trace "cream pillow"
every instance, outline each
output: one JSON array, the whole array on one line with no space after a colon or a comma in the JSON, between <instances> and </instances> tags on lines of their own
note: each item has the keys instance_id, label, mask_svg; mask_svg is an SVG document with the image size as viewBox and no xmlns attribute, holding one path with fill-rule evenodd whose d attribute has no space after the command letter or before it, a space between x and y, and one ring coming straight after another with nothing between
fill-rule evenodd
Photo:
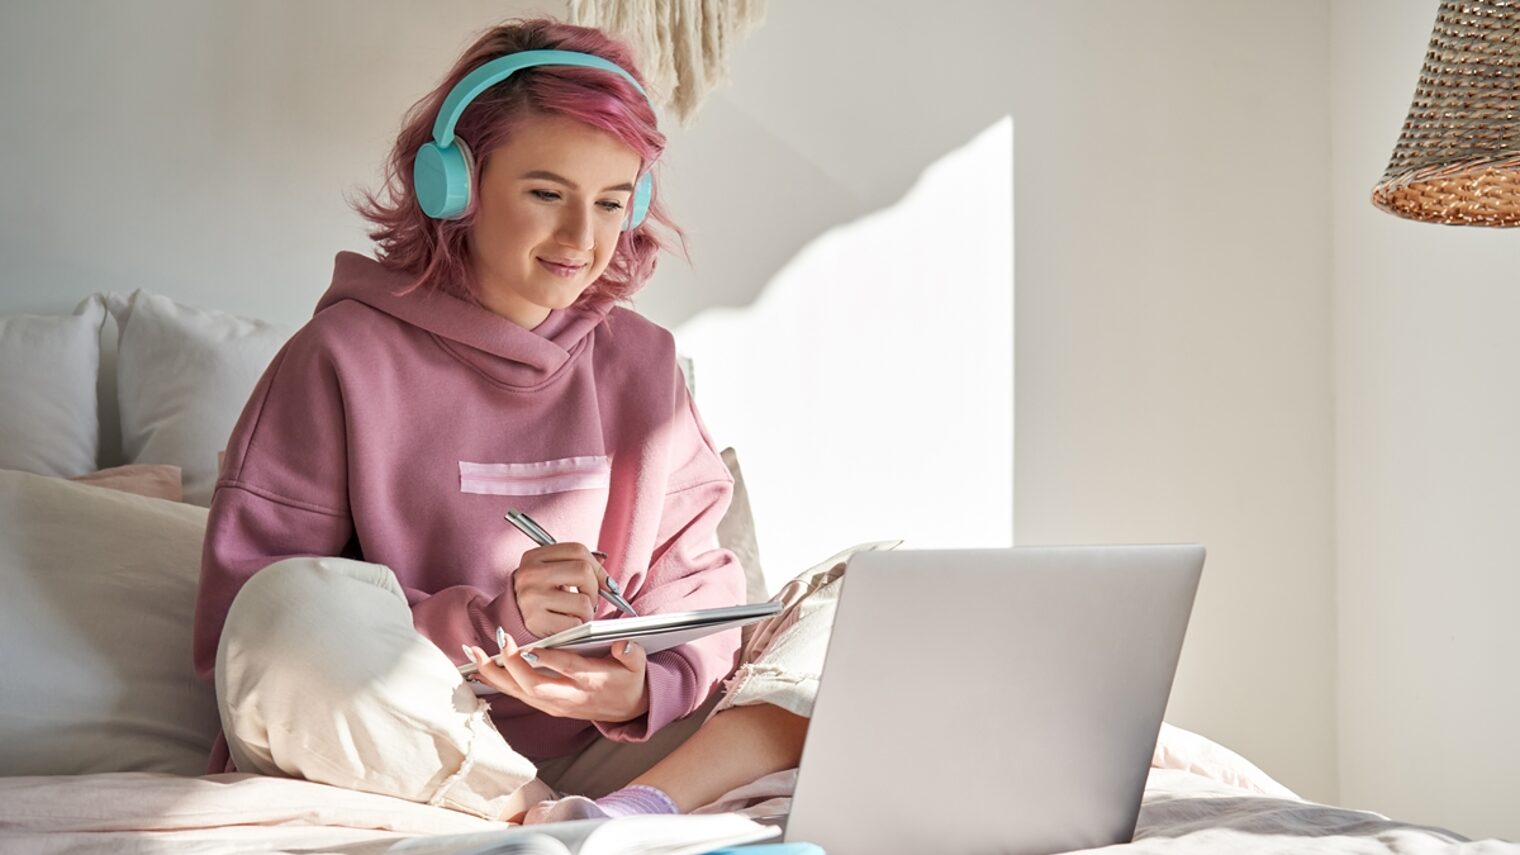
<instances>
[{"instance_id":1,"label":"cream pillow","mask_svg":"<svg viewBox=\"0 0 1520 855\"><path fill-rule=\"evenodd\" d=\"M63 477L77 476L96 470L99 434L96 387L100 357L100 333L106 311L98 294L82 301L71 316L14 315L0 318L0 467Z\"/></svg>"},{"instance_id":2,"label":"cream pillow","mask_svg":"<svg viewBox=\"0 0 1520 855\"><path fill-rule=\"evenodd\" d=\"M218 471L217 453L226 447L233 428L259 378L294 330L264 321L239 317L220 311L185 306L167 298L138 290L129 295L109 294L105 303L118 322L117 385L124 462L131 464L169 464L181 467L185 502L209 507Z\"/></svg>"},{"instance_id":3,"label":"cream pillow","mask_svg":"<svg viewBox=\"0 0 1520 855\"><path fill-rule=\"evenodd\" d=\"M195 678L191 658L191 630L206 513L202 508L21 472L0 471L0 602L0 761L0 775L74 774L117 771L155 771L194 775L202 774L219 722L213 691Z\"/></svg>"},{"instance_id":4,"label":"cream pillow","mask_svg":"<svg viewBox=\"0 0 1520 855\"><path fill-rule=\"evenodd\" d=\"M758 545L750 503L744 478L734 449L729 447L722 450L721 457L734 480L734 490L731 503L718 527L717 534L720 544L734 553L744 569L746 580L746 603L759 603L767 601L770 597L760 562Z\"/></svg>"}]
</instances>

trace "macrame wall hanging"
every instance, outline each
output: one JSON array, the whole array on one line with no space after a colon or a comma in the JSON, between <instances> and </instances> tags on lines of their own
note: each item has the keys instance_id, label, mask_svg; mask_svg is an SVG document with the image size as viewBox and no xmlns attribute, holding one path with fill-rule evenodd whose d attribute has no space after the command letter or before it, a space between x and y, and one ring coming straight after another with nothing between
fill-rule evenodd
<instances>
[{"instance_id":1,"label":"macrame wall hanging","mask_svg":"<svg viewBox=\"0 0 1520 855\"><path fill-rule=\"evenodd\" d=\"M632 46L654 101L673 113L684 127L690 125L702 101L728 77L729 59L736 45L748 31L763 21L766 0L569 0L570 23L601 28L624 39Z\"/></svg>"}]
</instances>

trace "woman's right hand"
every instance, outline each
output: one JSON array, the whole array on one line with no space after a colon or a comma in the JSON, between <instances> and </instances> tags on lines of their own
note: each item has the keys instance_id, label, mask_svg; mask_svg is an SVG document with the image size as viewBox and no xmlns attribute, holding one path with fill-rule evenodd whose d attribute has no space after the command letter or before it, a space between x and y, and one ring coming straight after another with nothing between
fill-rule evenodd
<instances>
[{"instance_id":1,"label":"woman's right hand","mask_svg":"<svg viewBox=\"0 0 1520 855\"><path fill-rule=\"evenodd\" d=\"M591 550L579 543L567 542L531 549L525 552L512 578L517 602L525 626L536 637L541 638L591 620L597 608L599 588L604 584L608 574Z\"/></svg>"}]
</instances>

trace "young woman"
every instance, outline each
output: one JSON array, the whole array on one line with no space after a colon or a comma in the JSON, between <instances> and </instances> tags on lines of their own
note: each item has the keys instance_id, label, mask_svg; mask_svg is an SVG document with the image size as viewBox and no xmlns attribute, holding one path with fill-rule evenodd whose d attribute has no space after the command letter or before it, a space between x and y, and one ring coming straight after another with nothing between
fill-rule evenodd
<instances>
[{"instance_id":1,"label":"young woman","mask_svg":"<svg viewBox=\"0 0 1520 855\"><path fill-rule=\"evenodd\" d=\"M209 517L197 608L194 657L199 674L216 686L223 727L211 768L300 777L506 819L539 818L695 809L736 786L797 763L821 646L796 643L783 658L761 643L739 657L737 631L648 655L633 643L617 645L609 659L541 650L536 671L517 646L589 619L615 616L597 588L616 585L642 615L742 603L743 570L715 538L733 483L685 389L670 333L619 305L647 282L663 244L652 225L674 229L655 196L651 172L665 143L626 49L599 31L536 19L492 28L464 53L443 83L409 113L388 164L387 199L366 198L359 211L374 223L377 259L340 252L330 288L257 385L232 435ZM791 633L835 572L794 585L788 615L755 637ZM484 663L479 680L501 692L480 697L456 666L496 649L499 635L507 666ZM560 541L539 548L502 519L510 507L526 511ZM549 803L562 792L600 797Z\"/></svg>"}]
</instances>

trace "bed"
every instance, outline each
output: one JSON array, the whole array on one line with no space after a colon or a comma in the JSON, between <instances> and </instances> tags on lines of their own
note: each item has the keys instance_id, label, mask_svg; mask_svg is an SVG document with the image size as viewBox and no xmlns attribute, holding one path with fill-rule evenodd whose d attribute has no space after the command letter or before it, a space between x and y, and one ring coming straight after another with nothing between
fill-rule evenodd
<instances>
[{"instance_id":1,"label":"bed","mask_svg":"<svg viewBox=\"0 0 1520 855\"><path fill-rule=\"evenodd\" d=\"M427 843L429 852L459 851L506 826L445 809L303 781L238 774L202 774L219 723L213 696L194 676L189 661L190 624L205 519L222 444L263 367L293 330L140 292L90 295L71 315L0 317L0 627L0 852L236 853L278 851L380 853ZM1520 852L1520 846L1494 841L1473 842L1447 830L1397 822L1373 813L1306 802L1239 755L1197 734L1162 726L1134 842L1105 852ZM766 598L738 457L728 448L723 455L737 481L735 500L719 536L747 565L751 601ZM784 771L736 790L698 812L766 816L785 812L794 773ZM926 793L926 808L954 823L954 798Z\"/></svg>"}]
</instances>

